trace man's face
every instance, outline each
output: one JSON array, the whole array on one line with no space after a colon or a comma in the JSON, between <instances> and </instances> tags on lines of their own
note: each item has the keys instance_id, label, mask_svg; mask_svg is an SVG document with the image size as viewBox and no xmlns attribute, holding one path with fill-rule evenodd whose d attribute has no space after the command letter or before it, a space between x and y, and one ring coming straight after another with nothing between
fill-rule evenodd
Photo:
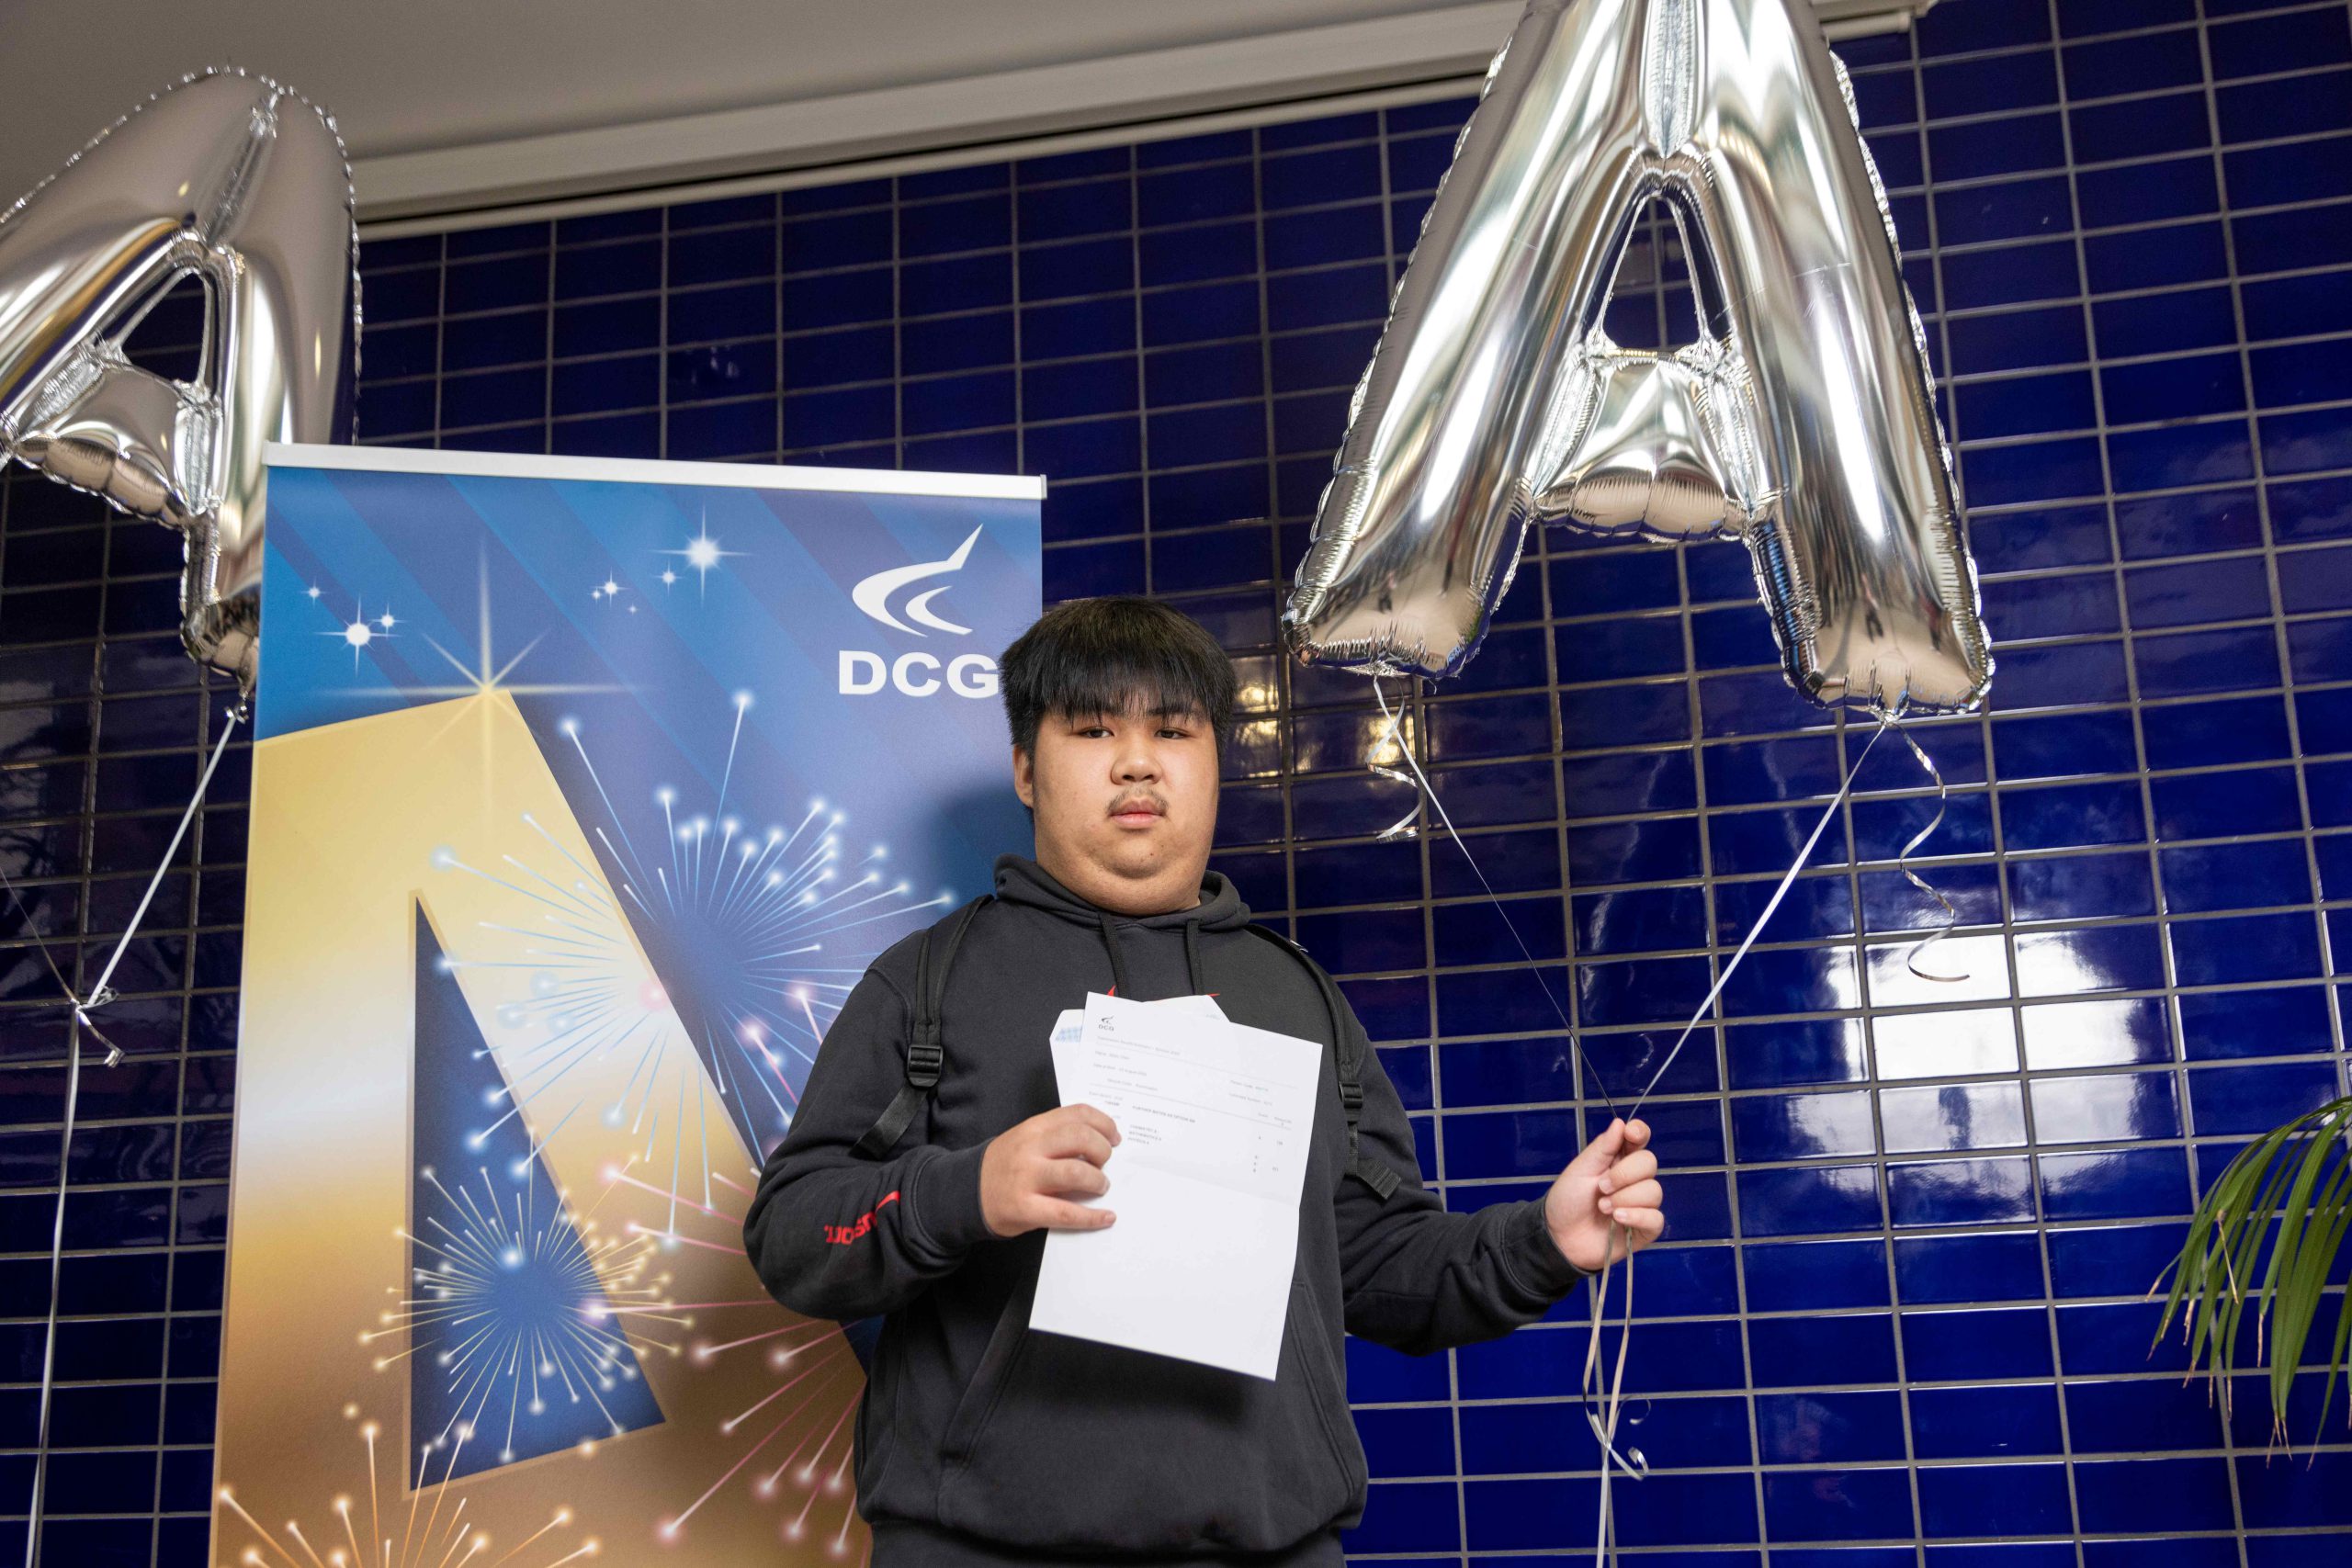
<instances>
[{"instance_id":1,"label":"man's face","mask_svg":"<svg viewBox=\"0 0 2352 1568\"><path fill-rule=\"evenodd\" d=\"M1214 734L1204 716L1159 716L1134 710L1123 715L1047 715L1039 726L1034 749L1013 749L1015 790L1034 810L1038 863L1073 891L1105 908L1130 914L1154 913L1194 906L1214 835L1219 770Z\"/></svg>"}]
</instances>

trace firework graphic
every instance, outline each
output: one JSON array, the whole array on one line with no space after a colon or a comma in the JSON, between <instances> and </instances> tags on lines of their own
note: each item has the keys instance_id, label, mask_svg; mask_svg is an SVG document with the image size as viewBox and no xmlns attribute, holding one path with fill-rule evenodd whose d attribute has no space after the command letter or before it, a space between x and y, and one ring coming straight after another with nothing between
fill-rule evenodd
<instances>
[{"instance_id":1,"label":"firework graphic","mask_svg":"<svg viewBox=\"0 0 2352 1568\"><path fill-rule=\"evenodd\" d=\"M795 1318L763 1299L662 1303L662 1316L684 1333L680 1346L690 1365L741 1391L741 1401L718 1426L712 1478L656 1527L657 1539L672 1542L686 1533L695 1514L734 1487L764 1506L781 1506L780 1540L820 1546L831 1557L846 1558L856 1517L850 1471L854 1452L851 1425L866 1381L854 1343L867 1326ZM718 1201L707 1204L645 1181L626 1167L609 1172L611 1188L637 1188L665 1199L686 1216L685 1226L657 1237L662 1246L739 1252L751 1189L721 1172L713 1179Z\"/></svg>"},{"instance_id":2,"label":"firework graphic","mask_svg":"<svg viewBox=\"0 0 2352 1568\"><path fill-rule=\"evenodd\" d=\"M702 1170L694 1191L679 1188L675 1153L665 1165L640 1150L618 1155L600 1170L584 1201L560 1188L547 1170L455 976L463 961L446 954L426 913L417 910L413 1145L422 1163L413 1190L410 1281L363 1337L381 1349L376 1371L406 1370L422 1485L442 1483L656 1425L665 1419L639 1371L639 1356L668 1356L738 1394L717 1425L711 1477L655 1526L656 1540L676 1540L706 1506L735 1487L763 1507L781 1504L780 1537L845 1556L855 1515L850 1489L851 1423L865 1383L861 1354L873 1327L791 1318L763 1294L728 1300L681 1300L666 1261L684 1247L740 1256L751 1178L719 1164ZM434 1159L474 1161L469 1178L447 1181ZM668 1217L660 1224L631 1217L607 1224L607 1209ZM529 1035L538 1022L529 1006L510 1023ZM695 1058L680 1053L673 1066L692 1076ZM651 1034L629 1046L642 1055Z\"/></svg>"},{"instance_id":3,"label":"firework graphic","mask_svg":"<svg viewBox=\"0 0 2352 1568\"><path fill-rule=\"evenodd\" d=\"M415 1257L411 1289L366 1338L400 1346L374 1362L379 1372L413 1355L432 1364L412 1412L437 1414L427 1447L452 1446L460 1429L477 1434L475 1470L515 1461L530 1445L548 1451L601 1435L616 1436L660 1419L638 1373L633 1345L619 1326L630 1310L659 1315L661 1280L645 1278L652 1243L587 1236L537 1170L503 1191L486 1168L454 1191L426 1165L418 1180L438 1201L419 1208L421 1233L403 1233ZM571 1407L572 1428L533 1446L530 1431L560 1407Z\"/></svg>"},{"instance_id":4,"label":"firework graphic","mask_svg":"<svg viewBox=\"0 0 2352 1568\"><path fill-rule=\"evenodd\" d=\"M677 1301L663 1259L683 1247L741 1254L741 1223L761 1159L785 1135L824 1032L875 953L932 919L953 894L923 897L889 871L886 846L850 847L844 812L812 800L794 823L752 829L727 807L737 750L731 739L707 810L690 810L674 785L656 784L639 812L628 812L600 770L586 726L568 716L557 724L588 784L578 803L598 864L526 813L516 849L482 866L444 848L431 857L435 874L468 877L494 895L476 957L462 931L435 935L419 910L415 1156L410 1281L370 1331L382 1370L406 1362L419 1440L450 1455L451 1474L473 1473L662 1422L637 1359L668 1355L746 1393L718 1432L720 1463L700 1495L684 1496L659 1533L673 1537L732 1484L784 1508L783 1537L845 1553L854 1517L851 1428L875 1326L795 1320L767 1299ZM610 1131L613 1152L594 1192L562 1191L544 1169L541 1150L565 1126L585 1120ZM457 982L472 964L526 970L526 997L495 1009L493 1054ZM616 1193L634 1194L637 1218L608 1227L598 1214ZM590 1092L571 1081L591 1062L626 1088ZM751 695L737 694L732 736L739 739Z\"/></svg>"},{"instance_id":5,"label":"firework graphic","mask_svg":"<svg viewBox=\"0 0 2352 1568\"><path fill-rule=\"evenodd\" d=\"M624 1134L642 1161L666 1142L671 1152L670 1189L708 1207L718 1171L748 1174L784 1136L825 1030L872 957L952 902L951 892L922 897L889 870L887 846L848 847L846 813L813 799L793 825L752 829L727 804L749 693L738 694L728 756L709 810L687 810L676 787L662 784L633 812L608 789L580 720L567 716L556 727L573 750L594 798L579 802L610 877L579 860L531 817L522 821L537 851L479 867L447 851L434 856L438 871L488 879L514 897L515 919L499 929L527 939L531 999L501 1010L516 1082L477 1136L485 1140L526 1112L541 1142L575 1115L594 1116ZM639 1061L625 1095L589 1105L567 1089L566 1074L581 1062L620 1052Z\"/></svg>"},{"instance_id":6,"label":"firework graphic","mask_svg":"<svg viewBox=\"0 0 2352 1568\"><path fill-rule=\"evenodd\" d=\"M652 1305L662 1287L646 1280L650 1241L602 1235L576 1216L518 1121L492 1117L511 1097L425 910L416 909L413 1157L419 1161L411 1191L408 1283L363 1339L383 1351L373 1363L379 1372L404 1364L410 1385L410 1429L429 1451L449 1451L445 1481L656 1424L662 1415L645 1384L617 1308ZM446 1182L440 1173L470 1168L473 1174Z\"/></svg>"},{"instance_id":7,"label":"firework graphic","mask_svg":"<svg viewBox=\"0 0 2352 1568\"><path fill-rule=\"evenodd\" d=\"M599 1540L575 1538L571 1508L557 1506L537 1531L510 1544L501 1542L466 1519L467 1499L436 1488L447 1478L471 1433L462 1427L453 1433L440 1475L433 1473L436 1445L420 1447L413 1473L385 1468L396 1447L379 1441L383 1429L354 1403L342 1410L366 1456L365 1510L356 1494L335 1495L326 1506L334 1522L306 1529L299 1519L288 1519L274 1531L251 1514L227 1485L216 1493L224 1515L241 1522L254 1536L234 1560L252 1568L557 1568L597 1556Z\"/></svg>"},{"instance_id":8,"label":"firework graphic","mask_svg":"<svg viewBox=\"0 0 2352 1568\"><path fill-rule=\"evenodd\" d=\"M421 1461L441 1454L435 1483L525 1458L514 1423L518 1397L534 1416L581 1382L603 1391L601 1399L577 1394L604 1429L577 1439L583 1446L623 1432L628 1402L615 1395L642 1390L632 1371L635 1354L665 1354L740 1393L716 1430L710 1479L654 1525L654 1539L671 1543L686 1535L696 1514L732 1489L780 1512L778 1538L846 1556L856 1516L851 1483L852 1424L865 1380L850 1328L785 1314L765 1296L729 1300L680 1300L661 1259L680 1247L738 1253L750 1190L723 1172L713 1177L721 1201L708 1206L645 1179L626 1160L606 1171L597 1199L571 1219L579 1239L563 1284L533 1298L523 1281L500 1289L493 1268L512 1268L513 1250L492 1258L481 1239L503 1237L512 1249L530 1247L516 1227L492 1220L447 1248L462 1258L443 1270L417 1270L435 1293L405 1303L379 1333L430 1336L432 1344L462 1343L459 1355L434 1359L473 1391L471 1411L421 1438ZM620 1236L604 1237L597 1213L608 1199L633 1191L653 1194L686 1216L683 1230L662 1231L625 1222ZM534 1388L501 1344L536 1353L526 1325L552 1318L578 1345L568 1359L551 1355L538 1365ZM560 1255L573 1232L540 1231L540 1245ZM481 1202L461 1193L451 1201L479 1213ZM421 1391L412 1394L413 1412L428 1404Z\"/></svg>"}]
</instances>

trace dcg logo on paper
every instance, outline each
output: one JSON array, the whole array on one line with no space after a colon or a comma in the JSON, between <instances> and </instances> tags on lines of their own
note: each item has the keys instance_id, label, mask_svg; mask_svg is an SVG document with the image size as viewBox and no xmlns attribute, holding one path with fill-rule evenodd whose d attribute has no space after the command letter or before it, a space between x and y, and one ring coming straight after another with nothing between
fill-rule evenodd
<instances>
[{"instance_id":1,"label":"dcg logo on paper","mask_svg":"<svg viewBox=\"0 0 2352 1568\"><path fill-rule=\"evenodd\" d=\"M963 697L986 699L998 694L999 680L995 660L987 654L967 653L944 659L922 649L902 653L893 658L874 651L842 649L839 654L838 690L843 695L878 694L887 686L909 696L928 696L944 690ZM895 614L890 601L900 591L934 577L959 572L982 530L976 527L947 559L886 570L865 578L852 588L853 604L869 618L902 633L924 637L924 628L966 637L972 630L938 613L933 604L954 584L943 583L905 598Z\"/></svg>"}]
</instances>

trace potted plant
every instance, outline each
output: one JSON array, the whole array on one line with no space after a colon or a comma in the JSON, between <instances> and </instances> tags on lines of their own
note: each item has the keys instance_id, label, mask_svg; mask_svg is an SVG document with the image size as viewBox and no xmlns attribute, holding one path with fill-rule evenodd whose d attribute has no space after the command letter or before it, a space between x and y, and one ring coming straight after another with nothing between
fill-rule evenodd
<instances>
[{"instance_id":1,"label":"potted plant","mask_svg":"<svg viewBox=\"0 0 2352 1568\"><path fill-rule=\"evenodd\" d=\"M2208 1190L2192 1219L2182 1254L2158 1277L2155 1289L2172 1281L2156 1337L2180 1320L2189 1350L2190 1371L2204 1367L2217 1379L2225 1419L2231 1406L2231 1374L2237 1370L2241 1326L2250 1303L2255 1314L2254 1360L2257 1366L2267 1343L2273 1442L2287 1443L2287 1404L2352 1217L2352 1097L2332 1100L2265 1134L2235 1156ZM2352 1309L2338 1312L2317 1421L2323 1422L2352 1337Z\"/></svg>"}]
</instances>

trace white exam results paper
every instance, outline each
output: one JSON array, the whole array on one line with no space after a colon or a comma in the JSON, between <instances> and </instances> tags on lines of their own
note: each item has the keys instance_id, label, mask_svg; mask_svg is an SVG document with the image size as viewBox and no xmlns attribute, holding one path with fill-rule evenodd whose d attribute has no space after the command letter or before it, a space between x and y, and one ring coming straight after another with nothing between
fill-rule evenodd
<instances>
[{"instance_id":1,"label":"white exam results paper","mask_svg":"<svg viewBox=\"0 0 2352 1568\"><path fill-rule=\"evenodd\" d=\"M1100 1201L1118 1215L1105 1231L1047 1233L1029 1326L1195 1361L1269 1379L1275 1377L1295 1267L1299 1208L1323 1051L1318 1043L1234 1024L1204 996L1145 1002L1090 993L1085 1009L1064 1013L1053 1034L1053 1054L1062 1103L1089 1102L1113 1117L1123 1135L1105 1168L1112 1190Z\"/></svg>"}]
</instances>

